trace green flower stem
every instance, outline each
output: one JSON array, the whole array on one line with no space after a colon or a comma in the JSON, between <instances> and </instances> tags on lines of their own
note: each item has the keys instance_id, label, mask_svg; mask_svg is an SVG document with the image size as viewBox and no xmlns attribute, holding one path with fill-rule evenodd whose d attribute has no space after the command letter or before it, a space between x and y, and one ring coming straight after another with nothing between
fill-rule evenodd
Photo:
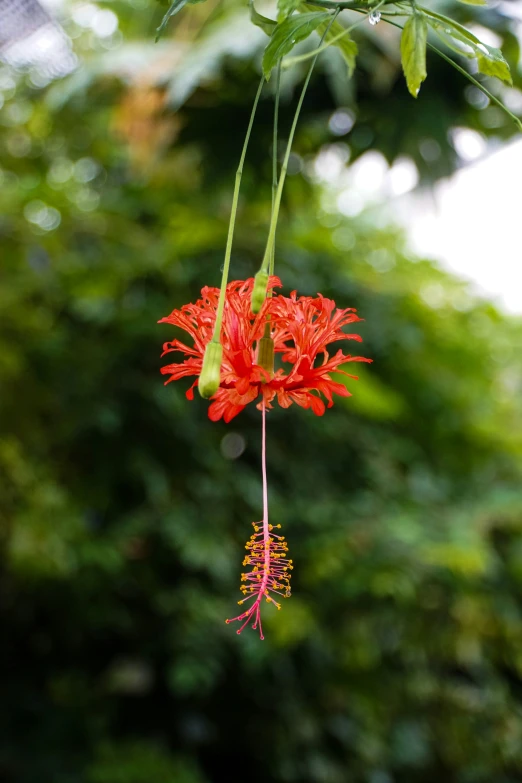
<instances>
[{"instance_id":1,"label":"green flower stem","mask_svg":"<svg viewBox=\"0 0 522 783\"><path fill-rule=\"evenodd\" d=\"M281 60L277 64L274 104L273 138L272 147L272 208L271 215L273 214L278 182L277 158L278 136L278 125L280 94L281 68ZM271 340L270 315L267 315L264 333L259 345L258 363L263 367L273 374L273 341ZM271 252L269 276L274 275L275 257L275 241ZM271 289L266 296L272 296Z\"/></svg>"},{"instance_id":2,"label":"green flower stem","mask_svg":"<svg viewBox=\"0 0 522 783\"><path fill-rule=\"evenodd\" d=\"M229 270L232 246L238 203L239 193L244 163L255 115L265 79L262 76L254 101L240 159L239 165L236 172L230 219L225 254L216 318L212 342L219 343L220 339L221 328Z\"/></svg>"},{"instance_id":3,"label":"green flower stem","mask_svg":"<svg viewBox=\"0 0 522 783\"><path fill-rule=\"evenodd\" d=\"M274 245L278 217L283 189L287 171L294 136L304 99L317 58L317 54L312 61L304 83L294 117L289 136L274 201L268 237L265 252L261 266L260 271L268 274ZM322 44L329 30L339 13L339 8L333 15L321 39L320 44Z\"/></svg>"},{"instance_id":4,"label":"green flower stem","mask_svg":"<svg viewBox=\"0 0 522 783\"><path fill-rule=\"evenodd\" d=\"M278 182L277 159L278 131L279 106L280 98L281 64L279 60L276 73L276 82L274 104L273 142L272 159L272 215L274 210ZM275 243L273 244L271 257L269 274L273 276L275 261Z\"/></svg>"}]
</instances>

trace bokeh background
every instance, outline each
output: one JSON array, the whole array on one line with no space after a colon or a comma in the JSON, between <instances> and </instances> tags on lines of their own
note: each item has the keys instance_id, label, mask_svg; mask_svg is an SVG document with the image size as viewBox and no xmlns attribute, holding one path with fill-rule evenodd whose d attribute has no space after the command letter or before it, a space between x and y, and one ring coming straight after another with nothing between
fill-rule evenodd
<instances>
[{"instance_id":1,"label":"bokeh background","mask_svg":"<svg viewBox=\"0 0 522 783\"><path fill-rule=\"evenodd\" d=\"M277 614L266 606L264 642L247 629L240 637L223 621L236 607L244 542L261 511L259 413L248 409L229 425L208 421L206 401L186 401L184 381L164 387L159 373L161 344L175 335L157 320L219 282L234 173L258 80L263 34L249 25L246 8L233 0L188 6L156 46L152 37L165 9L145 0L66 3L49 8L62 27L49 22L43 39L13 23L11 39L1 41L0 228L2 247L0 302L0 613L0 779L6 783L295 783L514 783L522 779L522 330L520 318L507 315L430 260L413 256L403 229L394 226L384 203L367 209L331 182L364 154L379 152L390 165L414 165L424 193L461 165L454 129L471 129L490 145L507 143L516 129L441 60L429 57L429 76L417 102L408 95L400 71L396 30L360 27L360 67L351 83L334 51L322 57L309 90L296 140L278 233L277 268L287 291L320 292L360 311L364 353L375 360L349 385L354 397L340 400L322 419L296 407L270 412L268 441L271 518L282 523L295 564L292 597ZM245 170L232 263L235 279L254 274L263 251L270 211L272 95L268 87L259 108ZM514 72L514 88L487 85L514 104L522 97L516 31L507 1L485 10L439 3L464 22L486 25L500 40ZM285 73L280 134L288 132L301 71ZM502 236L503 225L481 218L480 230Z\"/></svg>"}]
</instances>

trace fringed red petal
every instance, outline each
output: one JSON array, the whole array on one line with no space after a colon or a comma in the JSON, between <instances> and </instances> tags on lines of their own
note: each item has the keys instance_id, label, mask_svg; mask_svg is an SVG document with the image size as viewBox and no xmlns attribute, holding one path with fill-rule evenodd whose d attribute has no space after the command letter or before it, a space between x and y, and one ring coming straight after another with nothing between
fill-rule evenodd
<instances>
[{"instance_id":1,"label":"fringed red petal","mask_svg":"<svg viewBox=\"0 0 522 783\"><path fill-rule=\"evenodd\" d=\"M278 277L271 277L269 283L270 295L256 316L249 309L254 279L228 283L223 319L221 340L223 348L220 388L212 399L209 409L209 419L229 422L261 394L268 408L275 397L283 409L294 403L311 410L318 416L324 415L325 405L319 395L323 394L330 408L333 404L333 393L344 398L351 395L343 383L333 380L328 373L335 372L357 379L340 368L348 362L372 362L368 358L346 354L340 349L330 358L328 346L347 340L362 341L359 334L343 332L343 327L361 321L354 308L336 309L335 302L320 295L316 297L299 296L293 290L288 298L272 291L282 285ZM194 341L193 346L188 346L176 339L164 343L164 354L174 351L185 353L186 361L165 366L160 372L170 376L167 382L191 375L199 375L206 345L212 337L219 295L219 288L204 287L197 303L185 305L159 321L183 328ZM280 369L271 377L256 364L257 342L263 335L268 320L276 354L280 355L286 369ZM189 399L194 399L193 385L186 394Z\"/></svg>"}]
</instances>

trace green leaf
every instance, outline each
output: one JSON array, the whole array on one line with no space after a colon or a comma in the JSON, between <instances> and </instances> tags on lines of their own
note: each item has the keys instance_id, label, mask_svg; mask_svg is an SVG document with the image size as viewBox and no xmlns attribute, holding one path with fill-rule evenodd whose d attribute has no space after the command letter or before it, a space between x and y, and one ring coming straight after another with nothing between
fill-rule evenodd
<instances>
[{"instance_id":1,"label":"green leaf","mask_svg":"<svg viewBox=\"0 0 522 783\"><path fill-rule=\"evenodd\" d=\"M456 21L428 9L422 8L423 12L426 16L429 24L439 35L446 42L444 35L449 36L471 48L477 60L479 72L489 76L497 77L511 85L512 83L509 67L500 49L485 44L472 33ZM463 56L467 54L462 51Z\"/></svg>"},{"instance_id":2,"label":"green leaf","mask_svg":"<svg viewBox=\"0 0 522 783\"><path fill-rule=\"evenodd\" d=\"M278 0L277 6L278 8L278 21L281 21L288 17L300 6L301 0Z\"/></svg>"},{"instance_id":3,"label":"green leaf","mask_svg":"<svg viewBox=\"0 0 522 783\"><path fill-rule=\"evenodd\" d=\"M460 0L460 2L471 5L480 6L487 6L487 4L486 0Z\"/></svg>"},{"instance_id":4,"label":"green leaf","mask_svg":"<svg viewBox=\"0 0 522 783\"><path fill-rule=\"evenodd\" d=\"M510 85L513 84L508 64L504 60L500 61L496 59L491 59L483 55L479 55L477 58L478 68L479 72L485 75L498 78Z\"/></svg>"},{"instance_id":5,"label":"green leaf","mask_svg":"<svg viewBox=\"0 0 522 783\"><path fill-rule=\"evenodd\" d=\"M329 12L314 12L289 17L277 25L265 50L263 57L263 71L268 81L272 70L283 57L290 52L297 43L307 38L319 25L330 17Z\"/></svg>"},{"instance_id":6,"label":"green leaf","mask_svg":"<svg viewBox=\"0 0 522 783\"><path fill-rule=\"evenodd\" d=\"M327 32L324 40L326 44L331 44L337 47L347 65L349 78L351 77L355 68L356 58L358 52L358 48L356 43L350 36L346 29L339 22L335 21ZM323 22L317 28L317 32L322 36L328 28L328 22Z\"/></svg>"},{"instance_id":7,"label":"green leaf","mask_svg":"<svg viewBox=\"0 0 522 783\"><path fill-rule=\"evenodd\" d=\"M161 23L157 29L155 41L157 42L165 29L171 17L175 15L187 4L188 0L173 0L173 1L168 10L164 16Z\"/></svg>"},{"instance_id":8,"label":"green leaf","mask_svg":"<svg viewBox=\"0 0 522 783\"><path fill-rule=\"evenodd\" d=\"M421 84L427 76L426 67L427 23L424 16L415 12L410 17L404 26L401 38L401 61L409 92L415 97L417 97Z\"/></svg>"},{"instance_id":9,"label":"green leaf","mask_svg":"<svg viewBox=\"0 0 522 783\"><path fill-rule=\"evenodd\" d=\"M276 25L276 21L266 17L258 13L255 7L253 0L250 0L250 17L253 24L260 28L270 37Z\"/></svg>"}]
</instances>

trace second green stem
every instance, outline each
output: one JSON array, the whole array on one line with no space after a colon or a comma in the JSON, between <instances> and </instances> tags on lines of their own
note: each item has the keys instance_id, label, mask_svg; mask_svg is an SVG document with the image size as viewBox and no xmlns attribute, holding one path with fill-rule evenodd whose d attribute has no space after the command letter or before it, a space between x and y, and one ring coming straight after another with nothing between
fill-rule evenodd
<instances>
[{"instance_id":1,"label":"second green stem","mask_svg":"<svg viewBox=\"0 0 522 783\"><path fill-rule=\"evenodd\" d=\"M274 270L270 266L273 255L276 229L282 194L294 137L300 113L315 64L317 59L317 54L313 59L305 79L291 128L274 200L268 237L265 251L260 271L268 273ZM322 44L331 26L337 17L339 9L334 14L321 38L320 46Z\"/></svg>"}]
</instances>

